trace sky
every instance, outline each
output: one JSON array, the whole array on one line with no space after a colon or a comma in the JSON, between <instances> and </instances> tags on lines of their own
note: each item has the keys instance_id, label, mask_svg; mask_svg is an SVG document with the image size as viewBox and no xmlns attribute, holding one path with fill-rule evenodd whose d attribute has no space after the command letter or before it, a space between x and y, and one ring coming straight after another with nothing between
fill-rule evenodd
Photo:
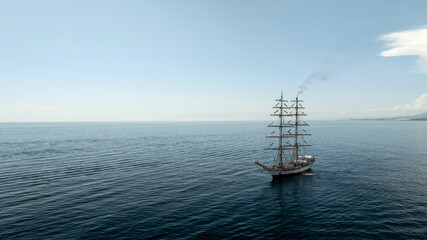
<instances>
[{"instance_id":1,"label":"sky","mask_svg":"<svg viewBox=\"0 0 427 240\"><path fill-rule=\"evenodd\" d=\"M219 0L169 1L165 0L141 1L86 1L11 1L0 1L0 122L173 121L208 121L269 120L272 107L282 91L286 99L295 98L299 91L303 90L299 97L303 99L309 119L324 120L412 115L427 111L427 1L402 0L306 1L255 1Z\"/></svg>"}]
</instances>

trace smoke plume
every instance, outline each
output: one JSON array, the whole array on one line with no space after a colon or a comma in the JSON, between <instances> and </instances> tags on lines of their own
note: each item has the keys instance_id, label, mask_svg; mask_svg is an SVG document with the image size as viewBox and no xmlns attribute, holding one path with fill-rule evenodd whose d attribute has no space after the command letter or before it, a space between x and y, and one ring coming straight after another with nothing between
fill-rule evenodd
<instances>
[{"instance_id":1,"label":"smoke plume","mask_svg":"<svg viewBox=\"0 0 427 240\"><path fill-rule=\"evenodd\" d=\"M324 81L328 80L331 74L330 73L328 70L325 70L321 71L312 73L309 77L308 76L305 80L299 87L299 90L297 94L297 97L301 94L306 90L308 89L308 88L313 82L318 81Z\"/></svg>"}]
</instances>

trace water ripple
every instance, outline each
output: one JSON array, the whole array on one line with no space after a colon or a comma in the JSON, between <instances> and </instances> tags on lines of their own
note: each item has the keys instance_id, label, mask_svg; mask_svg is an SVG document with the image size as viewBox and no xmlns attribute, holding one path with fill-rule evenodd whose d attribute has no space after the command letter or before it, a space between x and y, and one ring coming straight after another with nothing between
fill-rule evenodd
<instances>
[{"instance_id":1,"label":"water ripple","mask_svg":"<svg viewBox=\"0 0 427 240\"><path fill-rule=\"evenodd\" d=\"M427 192L423 189L426 184L427 128L426 123L331 122L319 122L311 123L310 130L314 136L309 141L314 145L307 153L315 155L317 160L312 171L291 178L275 181L253 163L254 159L271 164L275 154L263 151L269 140L264 138L266 123L258 122L163 123L114 123L8 124L0 125L0 239L105 239L129 239L148 238L181 239L216 238L227 239L246 238L269 239L295 238L318 239L388 239L392 238L413 239L427 239Z\"/></svg>"}]
</instances>

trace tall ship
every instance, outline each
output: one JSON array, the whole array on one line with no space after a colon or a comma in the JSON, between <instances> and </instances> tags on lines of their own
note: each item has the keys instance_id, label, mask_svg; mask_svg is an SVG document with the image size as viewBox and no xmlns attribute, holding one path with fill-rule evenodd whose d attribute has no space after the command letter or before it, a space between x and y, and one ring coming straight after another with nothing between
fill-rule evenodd
<instances>
[{"instance_id":1,"label":"tall ship","mask_svg":"<svg viewBox=\"0 0 427 240\"><path fill-rule=\"evenodd\" d=\"M254 163L260 166L271 174L273 178L279 178L302 173L310 169L315 162L315 158L310 155L304 155L300 153L303 148L313 146L306 143L305 136L312 136L303 127L309 126L306 122L301 120L301 117L308 116L301 110L305 109L302 104L303 100L299 100L297 95L295 100L288 101L283 99L283 94L282 92L280 99L276 99L277 103L273 108L276 111L270 115L279 118L278 124L274 122L267 126L274 129L267 138L273 138L278 139L277 145L274 143L264 150L270 150L277 151L276 163L272 166L266 166L256 160Z\"/></svg>"}]
</instances>

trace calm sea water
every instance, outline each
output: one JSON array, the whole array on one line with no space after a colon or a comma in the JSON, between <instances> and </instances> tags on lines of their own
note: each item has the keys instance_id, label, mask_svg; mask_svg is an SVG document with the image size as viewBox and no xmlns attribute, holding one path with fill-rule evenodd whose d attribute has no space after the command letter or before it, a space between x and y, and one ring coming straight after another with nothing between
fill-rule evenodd
<instances>
[{"instance_id":1,"label":"calm sea water","mask_svg":"<svg viewBox=\"0 0 427 240\"><path fill-rule=\"evenodd\" d=\"M427 239L427 122L325 121L312 121L310 127L312 147L308 153L315 155L317 161L310 173L276 181L252 162L256 159L267 164L272 164L274 154L262 150L268 143L264 136L268 131L264 122L130 123L52 123L0 124L0 239L191 239L208 238L225 239L246 238L269 239L285 238L338 239Z\"/></svg>"}]
</instances>

